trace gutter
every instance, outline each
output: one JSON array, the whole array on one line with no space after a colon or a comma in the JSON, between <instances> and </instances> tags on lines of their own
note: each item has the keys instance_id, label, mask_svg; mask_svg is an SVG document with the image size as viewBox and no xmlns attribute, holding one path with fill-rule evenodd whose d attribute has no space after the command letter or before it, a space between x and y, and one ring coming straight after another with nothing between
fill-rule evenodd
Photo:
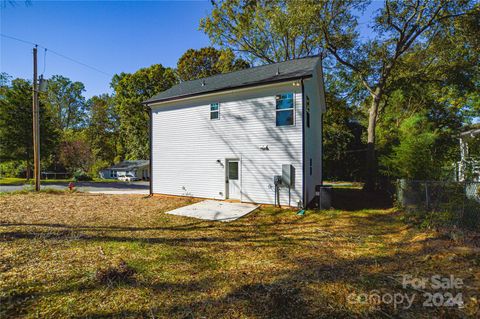
<instances>
[{"instance_id":1,"label":"gutter","mask_svg":"<svg viewBox=\"0 0 480 319\"><path fill-rule=\"evenodd\" d=\"M152 104L167 102L189 98L218 93L228 91L234 91L234 90L247 88L256 87L264 85L274 84L279 83L292 81L299 80L303 81L303 79L311 78L314 75L310 74L308 75L291 77L268 81L263 82L259 82L237 86L218 89L210 91L195 93L188 94L175 96L168 98L153 100L148 100L141 103L148 106Z\"/></svg>"}]
</instances>

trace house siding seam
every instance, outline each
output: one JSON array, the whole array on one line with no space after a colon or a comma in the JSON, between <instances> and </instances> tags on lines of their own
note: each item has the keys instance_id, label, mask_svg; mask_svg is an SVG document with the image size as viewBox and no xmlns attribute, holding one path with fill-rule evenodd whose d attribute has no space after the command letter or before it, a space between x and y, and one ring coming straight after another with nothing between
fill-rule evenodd
<instances>
[{"instance_id":1,"label":"house siding seam","mask_svg":"<svg viewBox=\"0 0 480 319\"><path fill-rule=\"evenodd\" d=\"M296 206L299 201L303 202L302 193L303 168L302 157L302 94L300 85L294 86L292 81L269 87L256 88L239 93L233 92L217 97L200 97L194 100L172 102L152 109L152 189L153 193L220 199L225 199L225 160L237 158L241 160L241 200L245 202L265 203L274 204L273 176L282 174L282 164L292 164L295 168L295 185L292 189L290 205ZM295 126L275 127L275 94L295 92ZM210 103L220 103L220 120L210 121ZM288 205L288 188L280 190L280 204ZM264 151L259 148L267 144L270 150Z\"/></svg>"}]
</instances>

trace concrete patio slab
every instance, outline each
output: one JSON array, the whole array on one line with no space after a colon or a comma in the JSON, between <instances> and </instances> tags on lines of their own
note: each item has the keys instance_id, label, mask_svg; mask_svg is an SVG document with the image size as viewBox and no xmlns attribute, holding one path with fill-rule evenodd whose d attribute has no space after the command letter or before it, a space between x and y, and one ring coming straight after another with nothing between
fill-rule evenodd
<instances>
[{"instance_id":1,"label":"concrete patio slab","mask_svg":"<svg viewBox=\"0 0 480 319\"><path fill-rule=\"evenodd\" d=\"M131 190L82 190L85 192L100 194L117 195L149 195L149 190L138 190L135 189Z\"/></svg>"},{"instance_id":2,"label":"concrete patio slab","mask_svg":"<svg viewBox=\"0 0 480 319\"><path fill-rule=\"evenodd\" d=\"M206 200L201 202L183 207L167 212L167 214L197 218L206 220L210 220L227 222L235 220L251 212L260 206L256 205L243 203L235 203L220 201Z\"/></svg>"}]
</instances>

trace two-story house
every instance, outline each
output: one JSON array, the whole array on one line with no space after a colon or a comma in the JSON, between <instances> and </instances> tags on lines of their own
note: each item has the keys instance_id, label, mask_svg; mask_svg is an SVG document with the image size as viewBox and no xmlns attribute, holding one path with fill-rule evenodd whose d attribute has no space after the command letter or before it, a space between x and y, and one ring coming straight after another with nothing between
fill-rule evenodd
<instances>
[{"instance_id":1,"label":"two-story house","mask_svg":"<svg viewBox=\"0 0 480 319\"><path fill-rule=\"evenodd\" d=\"M278 200L283 205L305 207L315 196L315 187L322 183L322 115L326 109L321 62L320 57L310 57L262 66L180 83L144 102L151 108L151 183L150 190L152 194L164 194L217 199L228 199L246 202L274 204Z\"/></svg>"}]
</instances>

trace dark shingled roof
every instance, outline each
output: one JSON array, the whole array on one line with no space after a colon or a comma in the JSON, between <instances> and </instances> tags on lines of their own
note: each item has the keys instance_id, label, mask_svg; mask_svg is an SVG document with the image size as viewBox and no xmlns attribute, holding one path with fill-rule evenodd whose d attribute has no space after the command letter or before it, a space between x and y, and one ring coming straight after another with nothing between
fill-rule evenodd
<instances>
[{"instance_id":1,"label":"dark shingled roof","mask_svg":"<svg viewBox=\"0 0 480 319\"><path fill-rule=\"evenodd\" d=\"M316 64L319 60L319 56L314 56L266 65L251 68L190 81L183 82L176 85L167 90L160 93L145 101L144 103L148 103L172 100L219 91L243 87L276 82L284 80L288 80L308 77L312 75Z\"/></svg>"},{"instance_id":2,"label":"dark shingled roof","mask_svg":"<svg viewBox=\"0 0 480 319\"><path fill-rule=\"evenodd\" d=\"M131 170L140 167L144 166L149 165L149 160L126 160L112 166L106 169L115 170Z\"/></svg>"}]
</instances>

